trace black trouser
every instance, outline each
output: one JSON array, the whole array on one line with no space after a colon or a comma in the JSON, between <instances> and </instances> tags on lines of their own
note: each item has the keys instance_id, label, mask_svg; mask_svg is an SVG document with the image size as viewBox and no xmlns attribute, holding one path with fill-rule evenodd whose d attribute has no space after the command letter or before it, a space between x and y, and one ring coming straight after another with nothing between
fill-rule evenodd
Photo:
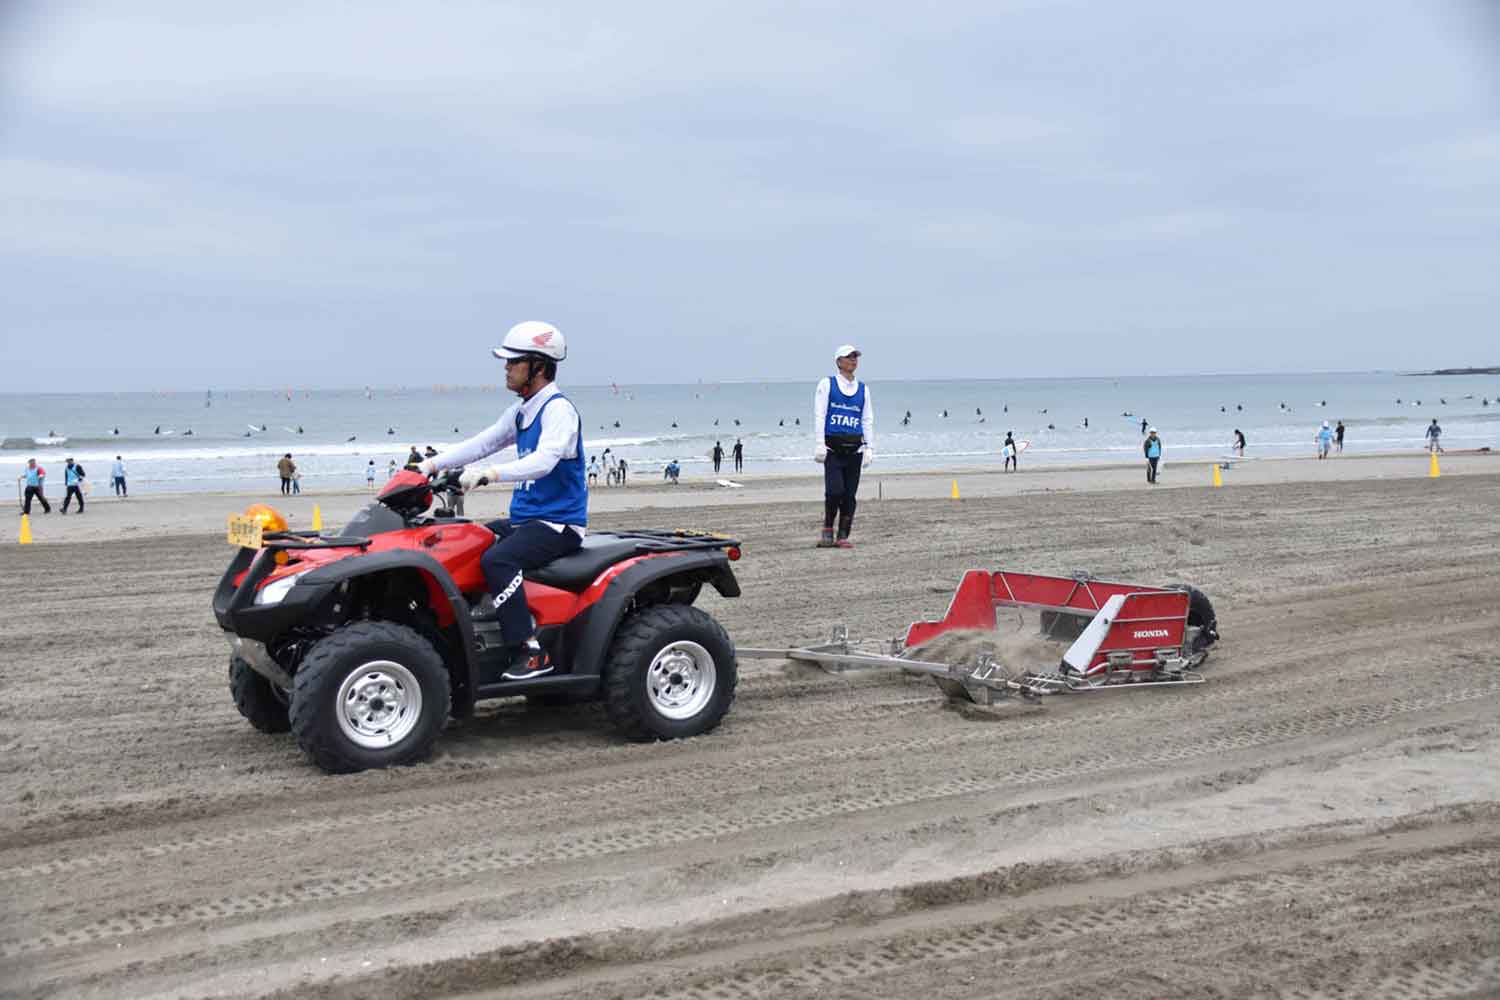
<instances>
[{"instance_id":1,"label":"black trouser","mask_svg":"<svg viewBox=\"0 0 1500 1000\"><path fill-rule=\"evenodd\" d=\"M113 477L112 483L114 492L117 496L127 496L126 479L122 476L117 477Z\"/></svg>"},{"instance_id":2,"label":"black trouser","mask_svg":"<svg viewBox=\"0 0 1500 1000\"><path fill-rule=\"evenodd\" d=\"M838 538L847 538L851 531L862 467L863 455L858 451L843 451L830 448L824 460L825 492L825 508L824 529L833 529L836 514L838 518Z\"/></svg>"},{"instance_id":3,"label":"black trouser","mask_svg":"<svg viewBox=\"0 0 1500 1000\"><path fill-rule=\"evenodd\" d=\"M715 455L713 458L713 462L714 472L716 473L720 472L722 457L721 455Z\"/></svg>"},{"instance_id":4,"label":"black trouser","mask_svg":"<svg viewBox=\"0 0 1500 1000\"><path fill-rule=\"evenodd\" d=\"M80 486L76 485L67 486L65 497L62 506L62 510L65 514L69 510L70 501L76 496L78 503L78 509L81 513L84 509L84 498Z\"/></svg>"},{"instance_id":5,"label":"black trouser","mask_svg":"<svg viewBox=\"0 0 1500 1000\"><path fill-rule=\"evenodd\" d=\"M534 629L523 587L523 571L538 567L577 550L583 541L578 533L570 528L558 531L536 520L514 525L506 518L486 523L497 539L481 558L481 568L496 608L503 640L508 645L517 645L531 639Z\"/></svg>"},{"instance_id":6,"label":"black trouser","mask_svg":"<svg viewBox=\"0 0 1500 1000\"><path fill-rule=\"evenodd\" d=\"M43 488L39 486L31 486L29 485L25 487L23 513L29 515L31 508L32 498L35 497L41 504L45 512L50 512L51 508L43 493Z\"/></svg>"},{"instance_id":7,"label":"black trouser","mask_svg":"<svg viewBox=\"0 0 1500 1000\"><path fill-rule=\"evenodd\" d=\"M1148 483L1155 483L1157 480L1157 468L1160 456L1147 458L1147 479Z\"/></svg>"},{"instance_id":8,"label":"black trouser","mask_svg":"<svg viewBox=\"0 0 1500 1000\"><path fill-rule=\"evenodd\" d=\"M735 467L735 471L738 472L742 471L743 463L743 459L742 455L736 454L734 458Z\"/></svg>"},{"instance_id":9,"label":"black trouser","mask_svg":"<svg viewBox=\"0 0 1500 1000\"><path fill-rule=\"evenodd\" d=\"M290 477L283 476L281 479L281 493L284 495L290 495L292 481Z\"/></svg>"}]
</instances>

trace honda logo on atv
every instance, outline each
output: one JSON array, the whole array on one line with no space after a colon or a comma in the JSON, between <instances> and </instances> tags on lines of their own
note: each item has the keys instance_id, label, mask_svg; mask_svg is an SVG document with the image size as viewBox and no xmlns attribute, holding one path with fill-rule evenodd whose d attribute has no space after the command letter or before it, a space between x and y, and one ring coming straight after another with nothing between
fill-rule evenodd
<instances>
[{"instance_id":1,"label":"honda logo on atv","mask_svg":"<svg viewBox=\"0 0 1500 1000\"><path fill-rule=\"evenodd\" d=\"M1165 628L1137 631L1133 633L1133 638L1138 639L1161 638L1166 638L1170 636L1170 630Z\"/></svg>"}]
</instances>

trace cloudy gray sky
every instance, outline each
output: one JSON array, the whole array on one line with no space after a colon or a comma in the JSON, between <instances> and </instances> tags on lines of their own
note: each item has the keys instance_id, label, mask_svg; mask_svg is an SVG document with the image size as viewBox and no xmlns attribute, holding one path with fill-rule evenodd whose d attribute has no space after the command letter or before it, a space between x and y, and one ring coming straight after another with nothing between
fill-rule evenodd
<instances>
[{"instance_id":1,"label":"cloudy gray sky","mask_svg":"<svg viewBox=\"0 0 1500 1000\"><path fill-rule=\"evenodd\" d=\"M1500 365L1500 23L1489 0L1204 3L1199 0L956 0L939 4L682 2L263 2L0 0L0 390L495 382L484 348L518 318L549 318L571 338L573 382L667 382L819 373L839 341L860 342L871 377L1081 375Z\"/></svg>"}]
</instances>

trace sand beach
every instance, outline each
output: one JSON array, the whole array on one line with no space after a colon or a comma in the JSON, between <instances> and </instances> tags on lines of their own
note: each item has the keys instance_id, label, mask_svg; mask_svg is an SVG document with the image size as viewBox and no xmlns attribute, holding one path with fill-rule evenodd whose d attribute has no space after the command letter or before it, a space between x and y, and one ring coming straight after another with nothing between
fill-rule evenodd
<instances>
[{"instance_id":1,"label":"sand beach","mask_svg":"<svg viewBox=\"0 0 1500 1000\"><path fill-rule=\"evenodd\" d=\"M772 661L744 661L738 700L720 731L679 744L625 744L592 706L544 709L502 700L449 727L426 765L333 778L310 766L289 738L259 735L238 717L224 682L228 655L207 603L228 556L222 519L263 493L96 497L83 517L32 516L36 545L17 546L14 514L0 544L3 732L0 736L0 995L20 997L834 997L1489 996L1500 981L1500 933L1492 890L1500 879L1500 684L1491 568L1500 556L1500 466L1488 455L1444 455L1441 479L1429 479L1425 454L1243 463L1212 490L1208 465L1169 464L1153 489L1136 465L999 474L867 473L852 551L812 549L820 485L810 476L597 489L591 506L596 527L709 527L743 539L742 598L700 600L744 647L822 640L836 623L877 641L942 612L962 570L1010 568L1200 586L1215 602L1222 634L1200 687L1063 696L989 712L951 708L929 681L888 673L831 674ZM283 505L295 523L340 524L368 494L310 492ZM471 516L499 515L505 494L471 496Z\"/></svg>"}]
</instances>

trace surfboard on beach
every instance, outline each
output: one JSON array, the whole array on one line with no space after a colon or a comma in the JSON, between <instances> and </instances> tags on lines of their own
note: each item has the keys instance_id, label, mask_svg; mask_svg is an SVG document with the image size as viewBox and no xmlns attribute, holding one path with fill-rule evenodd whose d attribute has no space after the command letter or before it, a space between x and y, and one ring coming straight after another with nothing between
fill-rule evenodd
<instances>
[{"instance_id":1,"label":"surfboard on beach","mask_svg":"<svg viewBox=\"0 0 1500 1000\"><path fill-rule=\"evenodd\" d=\"M716 484L721 487L730 488L743 488L743 484L727 479L717 479Z\"/></svg>"}]
</instances>

